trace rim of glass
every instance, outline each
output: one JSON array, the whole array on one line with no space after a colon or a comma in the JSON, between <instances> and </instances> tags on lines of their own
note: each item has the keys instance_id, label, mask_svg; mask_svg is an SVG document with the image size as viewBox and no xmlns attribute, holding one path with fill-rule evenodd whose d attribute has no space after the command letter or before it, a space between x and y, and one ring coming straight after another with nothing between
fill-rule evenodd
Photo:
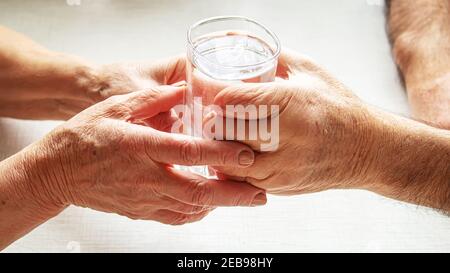
<instances>
[{"instance_id":1,"label":"rim of glass","mask_svg":"<svg viewBox=\"0 0 450 273\"><path fill-rule=\"evenodd\" d=\"M201 20L195 23L189 27L187 34L188 45L189 45L196 56L199 56L204 59L213 64L218 65L225 68L237 68L250 67L262 65L271 61L278 58L281 52L281 46L280 41L276 34L262 24L254 20L247 17L241 16L218 16L216 17L212 17ZM214 22L221 21L226 21L228 20L239 20L249 22L254 24L261 28L265 32L270 36L271 36L275 43L276 49L275 47L274 54L270 57L269 57L263 61L257 63L246 65L235 65L237 66L223 65L212 61L205 57L196 49L192 40L192 31L196 28L203 25Z\"/></svg>"}]
</instances>

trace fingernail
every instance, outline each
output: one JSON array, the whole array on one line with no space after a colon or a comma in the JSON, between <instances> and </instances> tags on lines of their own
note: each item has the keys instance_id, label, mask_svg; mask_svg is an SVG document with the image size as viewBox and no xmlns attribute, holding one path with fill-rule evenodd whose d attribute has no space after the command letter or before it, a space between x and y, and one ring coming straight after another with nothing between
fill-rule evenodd
<instances>
[{"instance_id":1,"label":"fingernail","mask_svg":"<svg viewBox=\"0 0 450 273\"><path fill-rule=\"evenodd\" d=\"M265 193L259 193L254 199L252 203L253 206L261 206L266 204L267 202L267 198Z\"/></svg>"},{"instance_id":2,"label":"fingernail","mask_svg":"<svg viewBox=\"0 0 450 273\"><path fill-rule=\"evenodd\" d=\"M252 152L248 151L242 151L239 155L239 156L238 160L240 165L246 167L252 165L254 161L254 155Z\"/></svg>"}]
</instances>

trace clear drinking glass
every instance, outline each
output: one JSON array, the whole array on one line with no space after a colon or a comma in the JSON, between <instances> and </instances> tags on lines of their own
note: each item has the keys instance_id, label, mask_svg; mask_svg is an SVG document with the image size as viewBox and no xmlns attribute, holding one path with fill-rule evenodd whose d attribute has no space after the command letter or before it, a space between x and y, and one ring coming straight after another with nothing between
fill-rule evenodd
<instances>
[{"instance_id":1,"label":"clear drinking glass","mask_svg":"<svg viewBox=\"0 0 450 273\"><path fill-rule=\"evenodd\" d=\"M206 19L196 23L189 28L187 40L187 78L188 90L186 94L185 102L191 113L190 121L186 128L187 133L196 137L204 137L201 123L195 121L202 120L210 111L215 96L223 89L233 84L246 82L251 83L275 81L278 58L281 48L279 40L274 33L259 23L248 18L236 16L226 16ZM204 176L211 176L206 166L189 167L189 170Z\"/></svg>"}]
</instances>

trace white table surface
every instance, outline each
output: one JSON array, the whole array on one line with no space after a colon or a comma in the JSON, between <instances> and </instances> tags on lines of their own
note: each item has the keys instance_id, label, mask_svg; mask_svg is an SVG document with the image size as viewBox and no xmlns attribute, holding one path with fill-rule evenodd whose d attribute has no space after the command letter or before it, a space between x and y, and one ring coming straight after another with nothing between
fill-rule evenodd
<instances>
[{"instance_id":1,"label":"white table surface","mask_svg":"<svg viewBox=\"0 0 450 273\"><path fill-rule=\"evenodd\" d=\"M212 16L236 14L255 18L276 31L284 45L309 55L324 65L346 83L366 102L396 113L408 114L407 102L392 60L386 36L383 9L379 0L194 0L154 1L82 0L80 6L69 6L65 0L33 1L1 0L0 5L0 23L24 33L51 49L68 52L102 63L130 60L155 59L184 51L187 26L197 20ZM179 227L166 226L155 222L133 221L119 216L73 207L38 228L6 249L5 252L210 252L286 252L403 251L450 252L450 218L428 209L393 201L365 191L330 191L322 193L287 198L270 196L268 206L256 208L230 208L218 209L201 222ZM8 157L39 138L55 126L58 122L37 122L0 119L0 159Z\"/></svg>"}]
</instances>

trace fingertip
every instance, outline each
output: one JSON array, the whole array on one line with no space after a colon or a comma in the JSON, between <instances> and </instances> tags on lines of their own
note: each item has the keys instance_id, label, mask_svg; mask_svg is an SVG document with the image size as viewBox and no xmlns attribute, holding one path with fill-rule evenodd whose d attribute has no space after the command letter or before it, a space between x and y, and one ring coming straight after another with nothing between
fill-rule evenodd
<instances>
[{"instance_id":1,"label":"fingertip","mask_svg":"<svg viewBox=\"0 0 450 273\"><path fill-rule=\"evenodd\" d=\"M267 204L267 196L265 192L259 192L254 198L252 204L254 206L262 206L266 204Z\"/></svg>"},{"instance_id":2,"label":"fingertip","mask_svg":"<svg viewBox=\"0 0 450 273\"><path fill-rule=\"evenodd\" d=\"M255 158L254 152L253 151L249 149L245 149L240 152L238 156L238 162L239 166L244 167L248 167L252 165L253 165Z\"/></svg>"},{"instance_id":3,"label":"fingertip","mask_svg":"<svg viewBox=\"0 0 450 273\"><path fill-rule=\"evenodd\" d=\"M162 86L163 90L167 90L167 92L171 92L174 99L176 101L180 103L184 101L185 93L187 89L187 85L185 84L180 83L180 85L176 86Z\"/></svg>"}]
</instances>

